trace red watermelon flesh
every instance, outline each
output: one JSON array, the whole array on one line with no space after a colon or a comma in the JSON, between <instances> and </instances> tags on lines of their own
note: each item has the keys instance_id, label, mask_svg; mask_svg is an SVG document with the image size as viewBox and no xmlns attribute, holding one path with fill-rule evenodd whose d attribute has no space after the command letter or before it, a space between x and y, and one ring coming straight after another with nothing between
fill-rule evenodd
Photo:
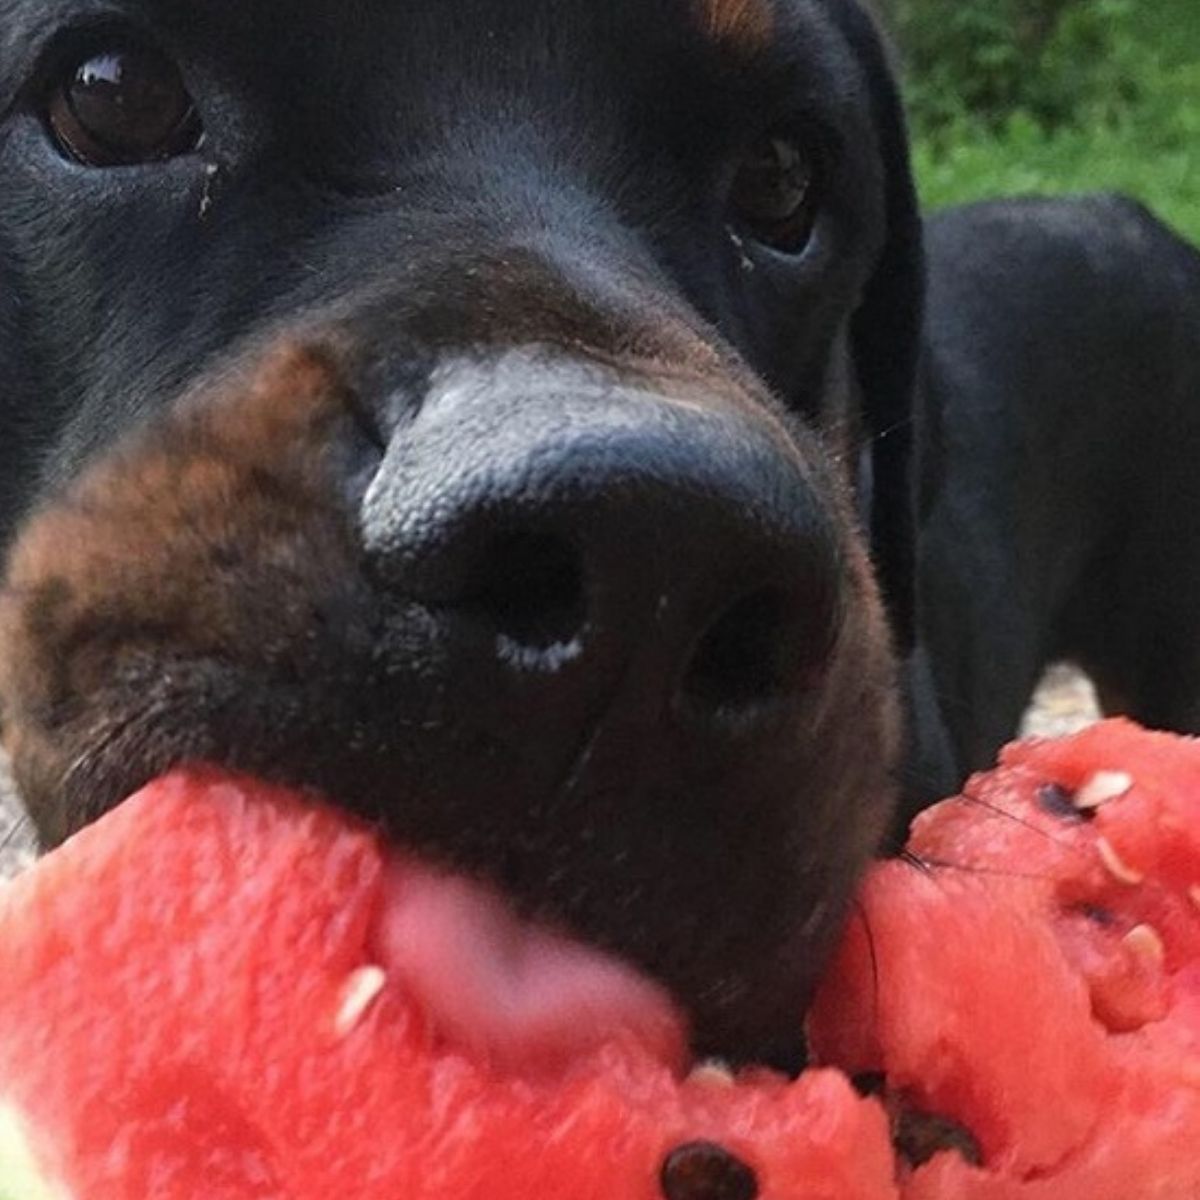
<instances>
[{"instance_id":1,"label":"red watermelon flesh","mask_svg":"<svg viewBox=\"0 0 1200 1200\"><path fill-rule=\"evenodd\" d=\"M16 1114L42 1172L77 1200L329 1200L608 1200L657 1198L661 1165L676 1148L699 1141L717 1141L780 1196L867 1200L893 1195L886 1119L836 1072L815 1072L794 1086L766 1078L758 1086L730 1087L711 1073L680 1085L674 1057L678 1027L664 1039L655 1002L647 1019L620 982L608 997L637 1018L623 1038L582 1051L564 1070L511 1074L447 1044L419 1005L393 980L371 996L390 938L387 917L403 917L406 899L389 894L395 866L373 836L331 812L253 783L196 773L172 776L141 793L0 893L0 1108ZM2 1200L32 1200L14 1187L6 1195L0 1169ZM471 925L460 910L446 924ZM790 1182L823 1180L816 1191Z\"/></svg>"},{"instance_id":2,"label":"red watermelon flesh","mask_svg":"<svg viewBox=\"0 0 1200 1200\"><path fill-rule=\"evenodd\" d=\"M852 1071L885 1074L890 1095L909 1109L952 1119L975 1136L987 1168L978 1170L958 1155L941 1155L906 1180L904 1196L972 1200L1196 1200L1200 1195L1200 743L1111 720L1066 740L1020 742L1005 749L999 770L972 778L963 794L918 818L909 845L914 864L881 864L864 886L860 918L853 922L809 1020L816 1055Z\"/></svg>"},{"instance_id":3,"label":"red watermelon flesh","mask_svg":"<svg viewBox=\"0 0 1200 1200\"><path fill-rule=\"evenodd\" d=\"M872 875L808 1026L819 1067L790 1082L764 1072L680 1071L680 1024L658 989L618 964L513 919L497 896L384 851L372 833L305 799L208 771L174 775L148 789L0 892L0 1200L330 1200L653 1200L887 1200L914 1199L1197 1200L1200 1178L1200 745L1111 722L1068 741L1012 746L999 769L918 822L909 863L882 864ZM933 1128L949 1147L914 1169L913 1131ZM860 1098L848 1076L876 1076L878 1096Z\"/></svg>"}]
</instances>

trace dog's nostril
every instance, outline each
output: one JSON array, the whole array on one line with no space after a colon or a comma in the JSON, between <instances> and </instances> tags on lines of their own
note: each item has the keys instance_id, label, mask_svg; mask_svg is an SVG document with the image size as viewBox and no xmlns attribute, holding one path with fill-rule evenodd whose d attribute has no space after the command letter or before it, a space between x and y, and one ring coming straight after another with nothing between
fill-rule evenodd
<instances>
[{"instance_id":1,"label":"dog's nostril","mask_svg":"<svg viewBox=\"0 0 1200 1200\"><path fill-rule=\"evenodd\" d=\"M488 550L470 582L463 605L490 624L500 636L518 649L540 651L571 644L580 634L587 618L581 557L571 544L553 535L520 533L498 539Z\"/></svg>"},{"instance_id":2,"label":"dog's nostril","mask_svg":"<svg viewBox=\"0 0 1200 1200\"><path fill-rule=\"evenodd\" d=\"M697 643L684 675L678 698L685 714L707 721L716 720L735 725L759 715L774 702L785 698L793 685L799 655L796 599L780 589L769 586L738 599L719 616Z\"/></svg>"}]
</instances>

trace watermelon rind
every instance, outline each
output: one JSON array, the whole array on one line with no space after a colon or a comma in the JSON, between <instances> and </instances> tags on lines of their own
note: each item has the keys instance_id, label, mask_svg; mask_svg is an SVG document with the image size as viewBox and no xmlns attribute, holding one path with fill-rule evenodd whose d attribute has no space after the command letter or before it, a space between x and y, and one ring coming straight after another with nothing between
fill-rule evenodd
<instances>
[{"instance_id":1,"label":"watermelon rind","mask_svg":"<svg viewBox=\"0 0 1200 1200\"><path fill-rule=\"evenodd\" d=\"M70 1193L50 1180L38 1165L24 1124L18 1112L9 1106L0 1103L0 1200L72 1200Z\"/></svg>"}]
</instances>

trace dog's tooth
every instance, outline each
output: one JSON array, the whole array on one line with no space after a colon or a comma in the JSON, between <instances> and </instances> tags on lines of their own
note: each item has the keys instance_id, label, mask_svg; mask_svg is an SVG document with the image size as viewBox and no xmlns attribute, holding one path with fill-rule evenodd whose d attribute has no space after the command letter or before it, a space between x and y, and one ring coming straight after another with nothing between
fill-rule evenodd
<instances>
[{"instance_id":1,"label":"dog's tooth","mask_svg":"<svg viewBox=\"0 0 1200 1200\"><path fill-rule=\"evenodd\" d=\"M732 1088L735 1084L735 1077L729 1066L723 1061L714 1059L702 1062L692 1070L688 1077L688 1082L698 1086L721 1089Z\"/></svg>"}]
</instances>

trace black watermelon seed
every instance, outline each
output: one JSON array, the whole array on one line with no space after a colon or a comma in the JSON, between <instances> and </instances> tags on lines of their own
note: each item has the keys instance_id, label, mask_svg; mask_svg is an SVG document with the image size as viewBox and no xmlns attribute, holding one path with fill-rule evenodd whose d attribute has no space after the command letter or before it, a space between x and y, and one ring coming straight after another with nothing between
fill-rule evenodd
<instances>
[{"instance_id":1,"label":"black watermelon seed","mask_svg":"<svg viewBox=\"0 0 1200 1200\"><path fill-rule=\"evenodd\" d=\"M757 1200L759 1193L758 1180L753 1170L723 1147L711 1142L697 1141L677 1148L665 1158L660 1177L660 1185L665 1200Z\"/></svg>"},{"instance_id":2,"label":"black watermelon seed","mask_svg":"<svg viewBox=\"0 0 1200 1200\"><path fill-rule=\"evenodd\" d=\"M983 1159L981 1149L977 1140L965 1127L947 1118L909 1108L903 1108L893 1116L892 1140L897 1153L914 1168L925 1164L937 1153L948 1150L958 1152L967 1163L982 1167Z\"/></svg>"},{"instance_id":3,"label":"black watermelon seed","mask_svg":"<svg viewBox=\"0 0 1200 1200\"><path fill-rule=\"evenodd\" d=\"M1110 910L1098 905L1084 903L1078 905L1072 910L1082 917L1103 928L1116 928L1119 923L1115 914Z\"/></svg>"},{"instance_id":4,"label":"black watermelon seed","mask_svg":"<svg viewBox=\"0 0 1200 1200\"><path fill-rule=\"evenodd\" d=\"M1058 784L1051 783L1041 786L1038 791L1038 802L1043 811L1059 818L1075 822L1082 822L1090 819L1090 814L1078 809L1073 802L1074 793Z\"/></svg>"}]
</instances>

